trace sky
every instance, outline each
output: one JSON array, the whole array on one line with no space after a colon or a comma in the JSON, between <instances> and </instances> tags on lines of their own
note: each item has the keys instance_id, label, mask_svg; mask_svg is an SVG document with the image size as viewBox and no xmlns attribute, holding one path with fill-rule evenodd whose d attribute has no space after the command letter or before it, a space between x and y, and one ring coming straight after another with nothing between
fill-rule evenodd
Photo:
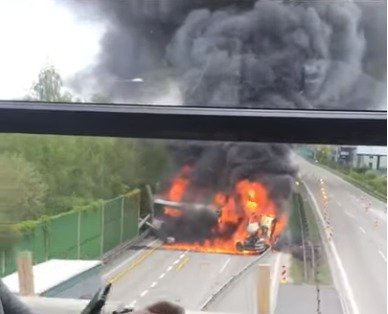
<instances>
[{"instance_id":1,"label":"sky","mask_svg":"<svg viewBox=\"0 0 388 314\"><path fill-rule=\"evenodd\" d=\"M104 33L105 26L101 23L88 21L84 22L72 15L70 11L59 5L53 0L14 0L10 1L0 1L0 100L21 99L27 95L32 85L37 79L40 70L47 65L53 65L65 81L79 71L92 65L96 60L100 49L99 42Z\"/></svg>"}]
</instances>

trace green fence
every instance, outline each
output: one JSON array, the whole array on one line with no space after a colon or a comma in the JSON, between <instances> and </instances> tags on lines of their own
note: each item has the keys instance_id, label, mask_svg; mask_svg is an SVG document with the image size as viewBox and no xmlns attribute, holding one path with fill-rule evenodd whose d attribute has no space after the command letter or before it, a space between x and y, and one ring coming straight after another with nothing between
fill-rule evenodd
<instances>
[{"instance_id":1,"label":"green fence","mask_svg":"<svg viewBox=\"0 0 388 314\"><path fill-rule=\"evenodd\" d=\"M130 193L108 201L97 201L87 206L78 208L66 213L44 219L37 222L20 223L18 227L22 233L22 239L11 248L0 250L0 277L16 271L16 253L21 250L28 250L33 253L34 263L39 263L53 258L66 259L99 259L105 253L122 243L134 239L138 234L138 226L140 202L140 192L137 190Z\"/></svg>"}]
</instances>

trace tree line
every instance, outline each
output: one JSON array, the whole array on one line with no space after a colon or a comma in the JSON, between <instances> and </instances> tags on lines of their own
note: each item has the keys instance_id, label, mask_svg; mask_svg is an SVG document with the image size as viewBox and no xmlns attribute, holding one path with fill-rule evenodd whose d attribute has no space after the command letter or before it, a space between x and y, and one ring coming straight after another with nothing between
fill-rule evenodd
<instances>
[{"instance_id":1,"label":"tree line","mask_svg":"<svg viewBox=\"0 0 388 314\"><path fill-rule=\"evenodd\" d=\"M150 141L135 139L92 137L43 135L0 134L0 220L18 221L38 218L43 215L50 215L70 210L75 206L85 204L94 199L109 199L140 185L157 183L169 167L169 154L163 141ZM69 92L64 90L60 76L53 67L47 67L40 72L38 80L33 86L31 92L25 99L54 102L69 102L74 98ZM106 99L97 95L95 98Z\"/></svg>"}]
</instances>

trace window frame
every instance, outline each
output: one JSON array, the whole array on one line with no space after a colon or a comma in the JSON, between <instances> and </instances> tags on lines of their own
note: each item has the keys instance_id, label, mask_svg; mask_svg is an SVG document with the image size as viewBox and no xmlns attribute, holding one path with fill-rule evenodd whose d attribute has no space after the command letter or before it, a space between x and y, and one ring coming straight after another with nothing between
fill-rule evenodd
<instances>
[{"instance_id":1,"label":"window frame","mask_svg":"<svg viewBox=\"0 0 388 314\"><path fill-rule=\"evenodd\" d=\"M237 141L260 142L315 144L377 145L386 146L387 142L387 113L382 111L342 111L255 109L231 108L196 108L180 106L134 105L81 103L53 103L22 101L0 101L0 133L21 133L121 137L216 141Z\"/></svg>"}]
</instances>

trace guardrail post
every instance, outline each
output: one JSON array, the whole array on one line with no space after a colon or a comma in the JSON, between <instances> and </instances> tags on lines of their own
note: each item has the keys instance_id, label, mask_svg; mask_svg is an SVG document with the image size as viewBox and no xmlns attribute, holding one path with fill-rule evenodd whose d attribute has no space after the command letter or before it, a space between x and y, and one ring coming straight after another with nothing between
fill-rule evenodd
<instances>
[{"instance_id":1,"label":"guardrail post","mask_svg":"<svg viewBox=\"0 0 388 314\"><path fill-rule=\"evenodd\" d=\"M122 196L121 203L121 212L120 229L120 245L123 241L123 237L124 225L124 206L125 196Z\"/></svg>"},{"instance_id":2,"label":"guardrail post","mask_svg":"<svg viewBox=\"0 0 388 314\"><path fill-rule=\"evenodd\" d=\"M102 203L101 210L101 235L100 240L101 238L100 247L100 255L102 259L104 252L104 217L105 207L105 203Z\"/></svg>"},{"instance_id":3,"label":"guardrail post","mask_svg":"<svg viewBox=\"0 0 388 314\"><path fill-rule=\"evenodd\" d=\"M261 314L270 314L270 282L271 284L270 275L270 268L271 268L269 264L259 264L258 271L258 279L257 294L258 300L257 298L258 313Z\"/></svg>"},{"instance_id":4,"label":"guardrail post","mask_svg":"<svg viewBox=\"0 0 388 314\"><path fill-rule=\"evenodd\" d=\"M81 255L81 211L78 211L77 224L77 259L80 259Z\"/></svg>"},{"instance_id":5,"label":"guardrail post","mask_svg":"<svg viewBox=\"0 0 388 314\"><path fill-rule=\"evenodd\" d=\"M32 262L32 253L28 251L18 252L17 261L18 270L19 288L19 294L22 296L31 296L35 294L34 285L33 269Z\"/></svg>"},{"instance_id":6,"label":"guardrail post","mask_svg":"<svg viewBox=\"0 0 388 314\"><path fill-rule=\"evenodd\" d=\"M1 259L1 266L2 270L1 274L4 275L5 273L5 249L2 250Z\"/></svg>"}]
</instances>

